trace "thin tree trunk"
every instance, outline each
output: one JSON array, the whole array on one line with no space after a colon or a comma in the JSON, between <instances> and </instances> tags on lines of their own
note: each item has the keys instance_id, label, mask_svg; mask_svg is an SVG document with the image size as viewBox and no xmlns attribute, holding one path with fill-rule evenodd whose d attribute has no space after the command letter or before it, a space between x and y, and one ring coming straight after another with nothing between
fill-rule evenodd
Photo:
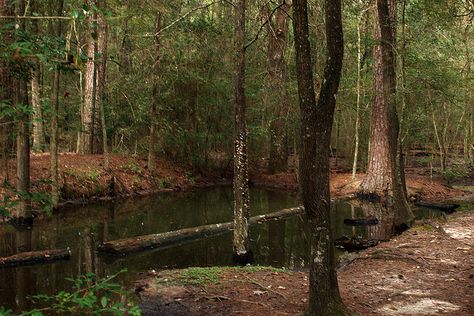
<instances>
[{"instance_id":1,"label":"thin tree trunk","mask_svg":"<svg viewBox=\"0 0 474 316\"><path fill-rule=\"evenodd\" d=\"M106 80L107 58L108 54L107 49L107 45L108 27L103 12L100 12L97 17L97 22L98 28L97 35L98 33L97 42L97 52L100 58L96 64L96 78L95 108L99 111L102 136L102 145L104 161L104 168L107 172L109 169L109 155L107 143L107 133L105 116L104 105L104 99ZM100 9L105 9L106 5L105 0L98 0L97 3Z\"/></svg>"},{"instance_id":2,"label":"thin tree trunk","mask_svg":"<svg viewBox=\"0 0 474 316\"><path fill-rule=\"evenodd\" d=\"M343 48L344 50L340 0L326 0L325 5L327 48L326 65L318 102L315 96L308 25L307 0L295 0L293 22L295 37L296 67L300 108L302 121L301 126L302 148L300 154L300 183L303 202L311 229L310 291L308 315L333 316L349 314L340 297L336 273L330 212L329 171L329 151L336 99L342 70Z\"/></svg>"},{"instance_id":3,"label":"thin tree trunk","mask_svg":"<svg viewBox=\"0 0 474 316\"><path fill-rule=\"evenodd\" d=\"M250 201L248 181L247 133L245 112L246 108L245 87L245 24L246 0L237 0L235 7L235 37L234 39L235 51L235 127L236 133L235 138L234 161L234 221L233 244L233 252L235 261L241 263L246 263L252 260L252 254L250 250L250 244L248 226L248 221L250 214Z\"/></svg>"},{"instance_id":4,"label":"thin tree trunk","mask_svg":"<svg viewBox=\"0 0 474 316\"><path fill-rule=\"evenodd\" d=\"M56 209L58 206L60 195L59 173L58 168L58 138L59 140L58 130L59 97L59 86L60 72L57 67L54 72L51 88L51 101L52 109L51 124L50 147L50 157L51 179L51 196L52 208ZM57 3L56 13L59 17L62 15L64 0L58 0ZM56 23L55 36L59 37L61 36L62 24L60 19Z\"/></svg>"},{"instance_id":5,"label":"thin tree trunk","mask_svg":"<svg viewBox=\"0 0 474 316\"><path fill-rule=\"evenodd\" d=\"M32 150L35 152L43 152L45 149L45 140L43 118L42 110L40 101L40 97L41 93L40 88L39 79L41 75L39 63L35 63L34 69L32 69L31 74L31 99L33 110L32 124L33 126L33 143Z\"/></svg>"},{"instance_id":6,"label":"thin tree trunk","mask_svg":"<svg viewBox=\"0 0 474 316\"><path fill-rule=\"evenodd\" d=\"M288 72L285 57L288 35L288 12L290 8L290 4L286 3L281 4L274 12L274 18L270 16L270 6L267 2L265 6L266 19L268 20L267 26L268 38L267 56L268 62L268 74L269 78L267 88L269 97L267 98L271 103L270 107L274 108L270 126L270 144L269 173L275 173L287 170L288 160L288 149L286 127L286 121L289 109L289 98L287 90Z\"/></svg>"},{"instance_id":7,"label":"thin tree trunk","mask_svg":"<svg viewBox=\"0 0 474 316\"><path fill-rule=\"evenodd\" d=\"M94 22L95 13L92 6L96 4L96 0L86 0L89 8L87 20L88 30L86 45L86 54L88 58L87 62L85 63L84 78L84 99L82 123L82 130L81 153L93 153L94 118L95 114L94 112L95 94L95 41L91 34L95 31Z\"/></svg>"},{"instance_id":8,"label":"thin tree trunk","mask_svg":"<svg viewBox=\"0 0 474 316\"><path fill-rule=\"evenodd\" d=\"M155 176L156 170L156 122L157 110L159 99L159 77L161 54L160 55L161 43L160 34L161 28L161 24L162 14L160 11L157 15L155 25L155 61L153 67L153 83L152 98L152 102L150 110L150 130L149 141L148 164L148 169L151 174Z\"/></svg>"},{"instance_id":9,"label":"thin tree trunk","mask_svg":"<svg viewBox=\"0 0 474 316\"><path fill-rule=\"evenodd\" d=\"M17 113L18 117L18 121L17 126L18 130L17 139L17 175L16 190L20 193L17 211L17 217L26 217L29 203L30 175L30 128L29 130L30 118L28 112L19 110ZM29 67L28 65L24 64L22 59L19 59L16 63L14 71L18 71L17 76L14 76L13 83L13 87L14 91L13 96L13 103L15 106L22 105L28 105L28 96L27 83L28 79L25 75L25 68ZM24 15L25 5L24 0L19 0L17 4L17 15ZM20 29L24 30L25 26L23 21L18 20L16 23L18 24Z\"/></svg>"},{"instance_id":10,"label":"thin tree trunk","mask_svg":"<svg viewBox=\"0 0 474 316\"><path fill-rule=\"evenodd\" d=\"M2 165L4 176L4 180L8 181L9 179L8 169L9 149L9 129L11 128L9 122L9 117L3 115L0 120L1 125ZM11 98L13 91L11 74L11 70L8 61L0 58L0 101L5 101ZM14 15L10 6L8 6L6 0L0 0L0 14L3 16L10 16ZM1 35L1 39L6 46L13 41L12 33L6 30ZM12 21L4 20L3 23L9 23Z\"/></svg>"},{"instance_id":11,"label":"thin tree trunk","mask_svg":"<svg viewBox=\"0 0 474 316\"><path fill-rule=\"evenodd\" d=\"M355 179L357 170L358 159L359 149L360 139L359 141L360 133L360 110L361 88L361 79L362 57L361 34L361 23L363 15L365 11L361 7L361 11L358 17L357 26L357 69L356 100L356 110L355 133L355 142L353 162L352 173L352 179Z\"/></svg>"}]
</instances>

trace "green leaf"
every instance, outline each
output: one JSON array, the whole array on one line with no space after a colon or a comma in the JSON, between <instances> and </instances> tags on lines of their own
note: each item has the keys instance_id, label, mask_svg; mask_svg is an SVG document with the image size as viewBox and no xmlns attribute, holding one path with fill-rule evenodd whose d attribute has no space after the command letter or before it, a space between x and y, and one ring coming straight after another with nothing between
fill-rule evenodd
<instances>
[{"instance_id":1,"label":"green leaf","mask_svg":"<svg viewBox=\"0 0 474 316\"><path fill-rule=\"evenodd\" d=\"M103 296L101 299L101 304L104 309L107 305L107 297Z\"/></svg>"}]
</instances>

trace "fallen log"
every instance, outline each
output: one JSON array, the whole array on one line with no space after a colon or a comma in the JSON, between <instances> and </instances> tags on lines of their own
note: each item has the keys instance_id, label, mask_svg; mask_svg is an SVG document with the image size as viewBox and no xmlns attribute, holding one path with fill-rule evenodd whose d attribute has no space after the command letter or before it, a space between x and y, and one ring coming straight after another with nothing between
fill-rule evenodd
<instances>
[{"instance_id":1,"label":"fallen log","mask_svg":"<svg viewBox=\"0 0 474 316\"><path fill-rule=\"evenodd\" d=\"M366 217L352 218L348 218L344 219L344 224L351 226L367 226L376 225L380 222L379 221L375 216L368 216Z\"/></svg>"},{"instance_id":2,"label":"fallen log","mask_svg":"<svg viewBox=\"0 0 474 316\"><path fill-rule=\"evenodd\" d=\"M378 244L378 240L372 239L366 239L359 236L352 237L350 238L346 236L342 236L334 241L336 247L344 249L350 252L353 251L361 250L376 246Z\"/></svg>"},{"instance_id":3,"label":"fallen log","mask_svg":"<svg viewBox=\"0 0 474 316\"><path fill-rule=\"evenodd\" d=\"M415 206L422 207L437 209L447 213L451 213L455 212L456 208L457 208L461 205L457 204L447 204L431 203L420 201L419 202L415 202Z\"/></svg>"},{"instance_id":4,"label":"fallen log","mask_svg":"<svg viewBox=\"0 0 474 316\"><path fill-rule=\"evenodd\" d=\"M101 245L96 249L100 252L118 255L124 255L149 249L165 247L183 242L200 239L224 233L233 229L233 222L228 222L181 229L163 233L153 234L129 238L106 242ZM267 214L252 217L248 220L250 225L259 224L274 220L279 220L299 214L303 212L304 208L300 207L290 208Z\"/></svg>"},{"instance_id":5,"label":"fallen log","mask_svg":"<svg viewBox=\"0 0 474 316\"><path fill-rule=\"evenodd\" d=\"M53 250L34 251L28 252L24 252L20 253L7 257L0 257L0 268L21 266L34 264L41 263L46 263L61 260L69 259L71 255L71 251L68 249L55 249Z\"/></svg>"}]
</instances>

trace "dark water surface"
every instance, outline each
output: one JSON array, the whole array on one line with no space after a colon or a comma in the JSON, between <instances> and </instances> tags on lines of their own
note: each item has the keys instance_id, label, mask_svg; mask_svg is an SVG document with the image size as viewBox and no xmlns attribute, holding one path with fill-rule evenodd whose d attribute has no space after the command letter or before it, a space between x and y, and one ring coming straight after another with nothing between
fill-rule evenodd
<instances>
[{"instance_id":1,"label":"dark water surface","mask_svg":"<svg viewBox=\"0 0 474 316\"><path fill-rule=\"evenodd\" d=\"M232 189L228 187L221 187L187 194L171 194L134 198L124 201L64 207L59 214L35 224L32 230L19 231L4 224L0 224L0 257L7 256L23 251L65 248L69 247L72 253L71 260L47 264L14 268L0 269L0 305L19 311L31 308L28 297L40 293L52 294L70 288L71 283L64 278L91 272L103 277L125 268L129 271L119 276L118 281L129 286L130 282L138 278L140 273L153 269L174 268L181 268L193 266L219 266L232 264L232 234L230 233L165 249L158 249L130 255L126 257L114 258L99 255L94 251L98 245L104 241L175 230L183 228L232 221ZM296 269L306 267L308 262L308 238L306 228L300 215L288 219L251 227L252 250L257 264ZM371 211L360 205L337 201L333 206L333 227L336 238L343 236L361 236L365 238L387 239L392 232L382 224L366 227L351 227L343 223L344 218L354 218L368 215ZM299 205L296 196L288 193L254 188L251 191L251 211L253 216ZM439 216L437 212L426 211L423 217ZM383 217L383 212L377 217Z\"/></svg>"}]
</instances>

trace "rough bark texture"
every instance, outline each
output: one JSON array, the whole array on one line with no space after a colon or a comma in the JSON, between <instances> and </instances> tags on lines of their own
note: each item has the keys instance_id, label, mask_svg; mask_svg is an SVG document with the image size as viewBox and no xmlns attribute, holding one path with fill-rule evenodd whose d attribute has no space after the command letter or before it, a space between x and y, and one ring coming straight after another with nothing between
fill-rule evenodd
<instances>
[{"instance_id":1,"label":"rough bark texture","mask_svg":"<svg viewBox=\"0 0 474 316\"><path fill-rule=\"evenodd\" d=\"M98 247L98 251L114 254L122 255L140 251L153 248L164 247L170 246L213 236L230 231L234 228L234 222L223 223L206 225L162 233L135 237L112 241L107 242ZM249 219L249 224L253 225L260 224L271 221L278 221L302 213L305 209L300 206L263 215L256 216Z\"/></svg>"},{"instance_id":2,"label":"rough bark texture","mask_svg":"<svg viewBox=\"0 0 474 316\"><path fill-rule=\"evenodd\" d=\"M8 61L0 58L0 101L10 100L13 92L12 87L12 81L10 67ZM2 160L2 169L4 175L4 179L8 180L8 166L9 146L8 133L11 128L10 124L7 123L9 119L5 116L0 117L0 123L2 123L1 132ZM7 6L7 0L0 0L0 14L3 16L9 16L13 15L11 7ZM12 41L12 36L11 32L3 31L1 40L6 44L11 43ZM3 19L2 24L11 22L12 21L4 20Z\"/></svg>"},{"instance_id":3,"label":"rough bark texture","mask_svg":"<svg viewBox=\"0 0 474 316\"><path fill-rule=\"evenodd\" d=\"M361 185L361 192L363 196L367 196L387 203L402 218L406 218L410 210L404 193L400 170L400 162L398 158L398 143L399 125L396 106L396 74L394 48L396 44L395 38L396 34L395 26L396 20L396 4L394 0L376 0L376 44L374 48L374 98L372 108L369 160L366 175Z\"/></svg>"},{"instance_id":4,"label":"rough bark texture","mask_svg":"<svg viewBox=\"0 0 474 316\"><path fill-rule=\"evenodd\" d=\"M104 101L106 81L107 57L108 56L107 49L108 26L103 13L101 11L97 16L97 23L98 27L97 32L97 52L100 57L96 64L96 74L95 79L96 83L95 104L95 108L99 111L100 117L100 123L102 135L102 150L104 158L104 169L109 171L109 156L107 142L107 135L104 105ZM100 9L105 9L106 5L104 0L98 0L97 3Z\"/></svg>"},{"instance_id":5,"label":"rough bark texture","mask_svg":"<svg viewBox=\"0 0 474 316\"><path fill-rule=\"evenodd\" d=\"M60 71L56 68L53 74L51 89L51 104L52 108L51 123L50 148L51 170L51 200L53 209L57 208L59 203L60 195L58 164L58 124L59 102L59 87ZM61 17L62 14L64 0L58 0L57 3L56 14ZM55 34L57 37L61 36L61 20L57 20L56 25Z\"/></svg>"},{"instance_id":6,"label":"rough bark texture","mask_svg":"<svg viewBox=\"0 0 474 316\"><path fill-rule=\"evenodd\" d=\"M43 117L40 99L41 94L40 87L39 79L41 75L39 63L35 63L35 68L31 72L31 101L33 109L32 126L33 124L33 141L32 150L35 152L43 152L45 149L45 143L46 145L44 130Z\"/></svg>"},{"instance_id":7,"label":"rough bark texture","mask_svg":"<svg viewBox=\"0 0 474 316\"><path fill-rule=\"evenodd\" d=\"M94 124L95 102L95 79L94 81L95 73L95 43L92 35L95 31L93 19L94 20L95 13L91 6L96 4L96 0L87 0L89 10L87 19L88 31L86 43L86 54L89 58L85 64L84 76L84 98L82 116L82 123L80 151L82 153L92 153L93 149Z\"/></svg>"},{"instance_id":8,"label":"rough bark texture","mask_svg":"<svg viewBox=\"0 0 474 316\"><path fill-rule=\"evenodd\" d=\"M17 175L16 190L20 194L16 217L26 217L29 203L30 175L30 130L29 126L30 122L30 117L27 111L18 110L17 115L18 120L17 127ZM13 91L12 101L15 106L23 107L28 105L28 96L27 83L29 79L30 70L28 66L21 57L13 65L13 71L15 74L12 79ZM17 6L17 13L24 12L25 4L23 0L19 0ZM24 21L16 21L20 29L24 29Z\"/></svg>"},{"instance_id":9,"label":"rough bark texture","mask_svg":"<svg viewBox=\"0 0 474 316\"><path fill-rule=\"evenodd\" d=\"M149 141L148 164L148 168L151 174L154 175L156 170L156 123L157 109L159 100L159 76L161 55L160 53L161 43L160 38L161 24L162 14L163 13L159 12L156 18L155 29L155 61L153 67L153 80L152 99L152 103L150 109L150 130Z\"/></svg>"},{"instance_id":10,"label":"rough bark texture","mask_svg":"<svg viewBox=\"0 0 474 316\"><path fill-rule=\"evenodd\" d=\"M12 267L42 263L52 262L60 260L69 259L71 255L71 251L68 249L56 249L52 250L34 251L29 252L25 252L14 255L7 257L0 258L0 267Z\"/></svg>"},{"instance_id":11,"label":"rough bark texture","mask_svg":"<svg viewBox=\"0 0 474 316\"><path fill-rule=\"evenodd\" d=\"M327 0L325 9L327 44L327 56L323 82L317 103L314 89L311 54L309 39L307 4L307 0L295 0L293 4L294 8L294 25L297 75L299 99L302 123L301 128L302 146L299 165L301 190L303 202L311 229L311 245L310 284L309 289L310 293L308 315L346 315L348 311L343 304L340 296L335 268L335 262L330 219L329 164L329 150L335 105L342 68L343 50L343 40L341 10L341 0Z\"/></svg>"},{"instance_id":12,"label":"rough bark texture","mask_svg":"<svg viewBox=\"0 0 474 316\"><path fill-rule=\"evenodd\" d=\"M268 20L267 26L268 38L267 56L268 62L267 102L270 102L269 107L273 109L273 114L270 126L270 146L269 169L270 173L282 172L287 170L288 160L288 151L286 123L289 107L289 98L287 90L288 72L285 58L288 36L288 13L291 5L285 2L274 11L273 17L271 15L270 6L267 2L265 6L266 15Z\"/></svg>"},{"instance_id":13,"label":"rough bark texture","mask_svg":"<svg viewBox=\"0 0 474 316\"><path fill-rule=\"evenodd\" d=\"M235 38L234 40L235 48L235 129L236 133L235 138L234 161L234 226L233 249L234 257L237 262L244 263L251 259L248 225L248 219L250 215L250 200L248 182L247 132L246 127L246 119L245 115L246 103L244 81L245 83L245 22L246 0L240 0L236 2L235 13Z\"/></svg>"}]
</instances>

